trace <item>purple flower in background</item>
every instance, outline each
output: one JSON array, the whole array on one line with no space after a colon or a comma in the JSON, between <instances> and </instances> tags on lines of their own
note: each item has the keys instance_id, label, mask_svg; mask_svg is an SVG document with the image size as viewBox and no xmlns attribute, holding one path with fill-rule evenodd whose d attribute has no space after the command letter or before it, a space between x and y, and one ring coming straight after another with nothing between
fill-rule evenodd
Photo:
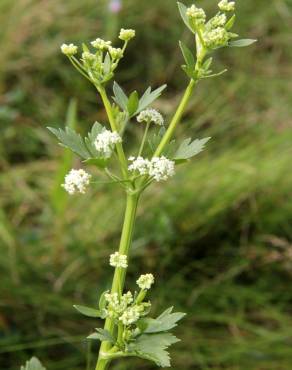
<instances>
[{"instance_id":1,"label":"purple flower in background","mask_svg":"<svg viewBox=\"0 0 292 370\"><path fill-rule=\"evenodd\" d=\"M122 3L121 0L110 0L109 5L109 10L113 13L119 13L122 7Z\"/></svg>"}]
</instances>

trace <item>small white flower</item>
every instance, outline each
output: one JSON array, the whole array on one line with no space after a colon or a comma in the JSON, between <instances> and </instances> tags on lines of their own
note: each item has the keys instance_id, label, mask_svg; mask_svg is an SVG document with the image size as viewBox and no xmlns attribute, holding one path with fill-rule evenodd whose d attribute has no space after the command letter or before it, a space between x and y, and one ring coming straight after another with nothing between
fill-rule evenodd
<instances>
[{"instance_id":1,"label":"small white flower","mask_svg":"<svg viewBox=\"0 0 292 370\"><path fill-rule=\"evenodd\" d=\"M106 293L104 297L107 303L113 307L118 306L119 304L119 298L118 293Z\"/></svg>"},{"instance_id":2,"label":"small white flower","mask_svg":"<svg viewBox=\"0 0 292 370\"><path fill-rule=\"evenodd\" d=\"M154 157L152 158L150 167L149 171L149 175L154 178L157 182L161 181L165 181L170 177L174 176L175 172L175 165L174 161L172 161L163 156L159 157Z\"/></svg>"},{"instance_id":3,"label":"small white flower","mask_svg":"<svg viewBox=\"0 0 292 370\"><path fill-rule=\"evenodd\" d=\"M115 252L115 253L110 255L110 265L114 267L126 268L128 267L127 260L127 256L125 255L120 254L119 252Z\"/></svg>"},{"instance_id":4,"label":"small white flower","mask_svg":"<svg viewBox=\"0 0 292 370\"><path fill-rule=\"evenodd\" d=\"M230 12L234 11L235 9L235 3L234 1L230 1L230 2L227 0L221 0L218 4L218 6L221 11Z\"/></svg>"},{"instance_id":5,"label":"small white flower","mask_svg":"<svg viewBox=\"0 0 292 370\"><path fill-rule=\"evenodd\" d=\"M113 147L115 144L123 142L121 137L117 132L113 132L109 130L104 130L103 132L98 135L97 136L94 143L95 146L97 151L101 152L105 157L110 157L112 153Z\"/></svg>"},{"instance_id":6,"label":"small white flower","mask_svg":"<svg viewBox=\"0 0 292 370\"><path fill-rule=\"evenodd\" d=\"M83 61L91 63L92 62L96 60L96 56L92 53L88 52L84 52L83 51L82 56Z\"/></svg>"},{"instance_id":7,"label":"small white flower","mask_svg":"<svg viewBox=\"0 0 292 370\"><path fill-rule=\"evenodd\" d=\"M137 172L141 175L145 175L148 174L150 165L150 161L147 159L142 158L144 157L140 157L134 158L136 157L130 157L129 160L130 161L133 163L128 167L129 171L133 172Z\"/></svg>"},{"instance_id":8,"label":"small white flower","mask_svg":"<svg viewBox=\"0 0 292 370\"><path fill-rule=\"evenodd\" d=\"M65 176L65 183L61 186L71 195L72 195L79 192L80 193L84 194L85 193L87 188L90 183L90 180L92 176L86 172L82 169L77 170L73 169Z\"/></svg>"},{"instance_id":9,"label":"small white flower","mask_svg":"<svg viewBox=\"0 0 292 370\"><path fill-rule=\"evenodd\" d=\"M193 19L198 24L204 24L206 19L206 15L204 10L202 8L198 8L194 5L193 5L187 9L186 14L189 18Z\"/></svg>"},{"instance_id":10,"label":"small white flower","mask_svg":"<svg viewBox=\"0 0 292 370\"><path fill-rule=\"evenodd\" d=\"M119 320L126 326L130 325L136 322L140 317L140 313L138 307L134 306L129 308L120 316Z\"/></svg>"},{"instance_id":11,"label":"small white flower","mask_svg":"<svg viewBox=\"0 0 292 370\"><path fill-rule=\"evenodd\" d=\"M229 37L228 33L225 28L221 27L218 27L210 31L205 32L203 36L206 46L210 49L228 45Z\"/></svg>"},{"instance_id":12,"label":"small white flower","mask_svg":"<svg viewBox=\"0 0 292 370\"><path fill-rule=\"evenodd\" d=\"M209 23L212 28L222 27L226 24L227 18L225 14L219 14L212 18Z\"/></svg>"},{"instance_id":13,"label":"small white flower","mask_svg":"<svg viewBox=\"0 0 292 370\"><path fill-rule=\"evenodd\" d=\"M163 117L157 110L149 108L149 109L144 110L138 115L137 120L139 123L146 122L146 123L153 122L154 124L162 126L164 124L164 120Z\"/></svg>"},{"instance_id":14,"label":"small white flower","mask_svg":"<svg viewBox=\"0 0 292 370\"><path fill-rule=\"evenodd\" d=\"M137 281L136 280L138 287L139 285L140 289L147 290L151 288L151 286L154 282L154 276L151 274L144 274L146 275L141 275Z\"/></svg>"},{"instance_id":15,"label":"small white flower","mask_svg":"<svg viewBox=\"0 0 292 370\"><path fill-rule=\"evenodd\" d=\"M78 51L78 47L75 45L71 43L71 44L67 45L69 44L63 44L61 45L61 49L62 53L66 55L67 56L71 56L75 55Z\"/></svg>"},{"instance_id":16,"label":"small white flower","mask_svg":"<svg viewBox=\"0 0 292 370\"><path fill-rule=\"evenodd\" d=\"M110 42L112 41L106 41L100 38L97 38L97 39L91 42L91 45L97 49L102 50L108 50L112 43Z\"/></svg>"},{"instance_id":17,"label":"small white flower","mask_svg":"<svg viewBox=\"0 0 292 370\"><path fill-rule=\"evenodd\" d=\"M123 56L123 52L121 48L119 48L109 47L109 52L110 56L114 59L121 59Z\"/></svg>"},{"instance_id":18,"label":"small white flower","mask_svg":"<svg viewBox=\"0 0 292 370\"><path fill-rule=\"evenodd\" d=\"M134 31L136 30L130 29L123 29L123 27L120 31L119 38L124 41L128 41L135 37L136 32Z\"/></svg>"}]
</instances>

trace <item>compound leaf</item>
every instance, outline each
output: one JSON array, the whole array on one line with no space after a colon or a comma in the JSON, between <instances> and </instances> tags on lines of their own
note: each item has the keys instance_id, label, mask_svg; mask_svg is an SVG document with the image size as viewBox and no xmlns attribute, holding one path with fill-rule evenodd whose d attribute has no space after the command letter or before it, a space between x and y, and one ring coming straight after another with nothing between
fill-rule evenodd
<instances>
[{"instance_id":1,"label":"compound leaf","mask_svg":"<svg viewBox=\"0 0 292 370\"><path fill-rule=\"evenodd\" d=\"M173 308L169 308L160 315L157 319L149 321L147 328L144 331L144 333L156 333L161 332L168 331L177 326L177 322L181 320L185 315L185 313L178 312L174 313L171 312Z\"/></svg>"},{"instance_id":2,"label":"compound leaf","mask_svg":"<svg viewBox=\"0 0 292 370\"><path fill-rule=\"evenodd\" d=\"M180 340L170 333L162 333L160 334L143 334L134 341L136 342L130 343L129 350L135 353L139 357L155 362L158 366L165 367L170 367L170 359L168 351L167 353L167 348Z\"/></svg>"},{"instance_id":3,"label":"compound leaf","mask_svg":"<svg viewBox=\"0 0 292 370\"><path fill-rule=\"evenodd\" d=\"M81 135L76 133L74 130L69 127L66 127L65 130L52 128L53 127L48 127L49 130L57 137L60 142L62 146L70 149L75 153L84 159L87 159L91 157L91 155L88 150Z\"/></svg>"},{"instance_id":4,"label":"compound leaf","mask_svg":"<svg viewBox=\"0 0 292 370\"><path fill-rule=\"evenodd\" d=\"M201 140L197 139L193 141L192 140L191 138L185 139L181 144L175 154L173 158L177 163L183 162L188 159L198 154L204 149L205 145L210 139L210 137L202 139Z\"/></svg>"},{"instance_id":5,"label":"compound leaf","mask_svg":"<svg viewBox=\"0 0 292 370\"><path fill-rule=\"evenodd\" d=\"M148 88L140 99L138 108L136 113L138 113L145 109L147 107L160 96L162 92L167 86L166 84L165 84L160 87L152 91L151 92L151 87L148 87Z\"/></svg>"}]
</instances>

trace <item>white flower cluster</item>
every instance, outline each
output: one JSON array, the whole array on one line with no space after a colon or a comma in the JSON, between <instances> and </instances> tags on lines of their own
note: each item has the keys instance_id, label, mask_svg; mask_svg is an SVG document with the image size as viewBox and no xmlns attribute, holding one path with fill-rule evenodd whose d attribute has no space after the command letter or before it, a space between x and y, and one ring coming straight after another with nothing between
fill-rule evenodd
<instances>
[{"instance_id":1,"label":"white flower cluster","mask_svg":"<svg viewBox=\"0 0 292 370\"><path fill-rule=\"evenodd\" d=\"M83 52L82 55L82 60L85 62L91 63L95 61L96 60L96 56L92 53L85 51L87 52Z\"/></svg>"},{"instance_id":2,"label":"white flower cluster","mask_svg":"<svg viewBox=\"0 0 292 370\"><path fill-rule=\"evenodd\" d=\"M124 312L120 317L119 320L126 326L130 325L136 322L140 317L140 308L137 304L137 306L130 307L126 310Z\"/></svg>"},{"instance_id":3,"label":"white flower cluster","mask_svg":"<svg viewBox=\"0 0 292 370\"><path fill-rule=\"evenodd\" d=\"M166 181L170 177L174 176L175 172L175 163L163 156L159 157L153 157L151 160L145 159L142 157L130 157L129 159L132 163L128 166L129 171L138 173L141 175L148 175L158 182L161 181Z\"/></svg>"},{"instance_id":4,"label":"white flower cluster","mask_svg":"<svg viewBox=\"0 0 292 370\"><path fill-rule=\"evenodd\" d=\"M116 253L110 255L110 265L114 267L125 268L129 267L128 266L127 259L127 255L123 255L118 252L114 252Z\"/></svg>"},{"instance_id":5,"label":"white flower cluster","mask_svg":"<svg viewBox=\"0 0 292 370\"><path fill-rule=\"evenodd\" d=\"M65 183L61 186L71 195L72 195L79 192L80 193L84 194L85 193L87 188L90 183L90 180L92 176L86 172L82 169L77 170L73 169L65 176Z\"/></svg>"},{"instance_id":6,"label":"white flower cluster","mask_svg":"<svg viewBox=\"0 0 292 370\"><path fill-rule=\"evenodd\" d=\"M133 302L133 297L131 292L130 291L122 295L120 299L118 293L106 293L105 295L105 299L108 305L107 308L107 312L106 310L107 315L113 317L117 317L120 315L127 309L128 305L132 304Z\"/></svg>"},{"instance_id":7,"label":"white flower cluster","mask_svg":"<svg viewBox=\"0 0 292 370\"><path fill-rule=\"evenodd\" d=\"M104 50L108 50L112 43L111 41L106 41L100 38L97 38L97 39L91 42L91 45L95 48L102 51Z\"/></svg>"},{"instance_id":8,"label":"white flower cluster","mask_svg":"<svg viewBox=\"0 0 292 370\"><path fill-rule=\"evenodd\" d=\"M137 281L136 281L138 286L143 290L149 290L154 282L154 276L151 274L144 274L146 275L141 275Z\"/></svg>"},{"instance_id":9,"label":"white flower cluster","mask_svg":"<svg viewBox=\"0 0 292 370\"><path fill-rule=\"evenodd\" d=\"M113 132L109 130L104 130L103 132L98 135L97 136L94 143L96 150L102 154L106 157L110 157L112 153L113 147L115 144L123 142L121 137L117 132Z\"/></svg>"},{"instance_id":10,"label":"white flower cluster","mask_svg":"<svg viewBox=\"0 0 292 370\"><path fill-rule=\"evenodd\" d=\"M71 43L72 44L63 44L61 45L61 49L62 53L69 57L75 55L77 53L78 49L79 48L75 45Z\"/></svg>"},{"instance_id":11,"label":"white flower cluster","mask_svg":"<svg viewBox=\"0 0 292 370\"><path fill-rule=\"evenodd\" d=\"M121 59L123 56L123 52L121 48L115 48L110 46L108 50L109 50L109 53L113 60L114 59Z\"/></svg>"},{"instance_id":12,"label":"white flower cluster","mask_svg":"<svg viewBox=\"0 0 292 370\"><path fill-rule=\"evenodd\" d=\"M189 18L193 19L196 23L198 25L204 24L206 20L206 15L205 11L201 8L198 8L194 5L193 5L187 9L186 14Z\"/></svg>"},{"instance_id":13,"label":"white flower cluster","mask_svg":"<svg viewBox=\"0 0 292 370\"><path fill-rule=\"evenodd\" d=\"M218 6L221 11L230 12L234 11L235 9L235 3L234 1L230 1L230 2L227 0L221 0L218 5Z\"/></svg>"},{"instance_id":14,"label":"white flower cluster","mask_svg":"<svg viewBox=\"0 0 292 370\"><path fill-rule=\"evenodd\" d=\"M106 316L117 320L122 322L126 326L132 325L141 317L145 315L145 311L150 307L150 303L135 304L133 296L130 291L119 297L118 293L105 293L105 300L107 304L105 311Z\"/></svg>"},{"instance_id":15,"label":"white flower cluster","mask_svg":"<svg viewBox=\"0 0 292 370\"><path fill-rule=\"evenodd\" d=\"M149 108L149 109L144 110L138 115L137 120L140 123L144 122L149 123L154 123L154 124L162 126L164 124L164 120L163 117L157 110Z\"/></svg>"},{"instance_id":16,"label":"white flower cluster","mask_svg":"<svg viewBox=\"0 0 292 370\"><path fill-rule=\"evenodd\" d=\"M175 165L174 161L172 161L163 156L159 157L156 157L152 158L149 173L150 176L154 178L157 182L161 181L165 181L170 177L174 176L175 172Z\"/></svg>"},{"instance_id":17,"label":"white flower cluster","mask_svg":"<svg viewBox=\"0 0 292 370\"><path fill-rule=\"evenodd\" d=\"M124 41L128 41L135 37L136 32L134 31L136 30L130 29L123 29L123 27L120 31L119 38Z\"/></svg>"},{"instance_id":18,"label":"white flower cluster","mask_svg":"<svg viewBox=\"0 0 292 370\"><path fill-rule=\"evenodd\" d=\"M130 156L129 161L133 163L128 167L129 171L133 172L137 172L141 175L145 175L149 173L150 162L148 159L144 159L144 158L140 156L136 158L135 157L131 157Z\"/></svg>"},{"instance_id":19,"label":"white flower cluster","mask_svg":"<svg viewBox=\"0 0 292 370\"><path fill-rule=\"evenodd\" d=\"M217 15L213 17L210 21L210 24L211 28L224 27L227 21L227 18L225 14L217 14Z\"/></svg>"},{"instance_id":20,"label":"white flower cluster","mask_svg":"<svg viewBox=\"0 0 292 370\"><path fill-rule=\"evenodd\" d=\"M229 37L228 33L225 28L221 27L217 27L217 28L211 30L204 33L204 40L207 48L212 49L228 45Z\"/></svg>"}]
</instances>

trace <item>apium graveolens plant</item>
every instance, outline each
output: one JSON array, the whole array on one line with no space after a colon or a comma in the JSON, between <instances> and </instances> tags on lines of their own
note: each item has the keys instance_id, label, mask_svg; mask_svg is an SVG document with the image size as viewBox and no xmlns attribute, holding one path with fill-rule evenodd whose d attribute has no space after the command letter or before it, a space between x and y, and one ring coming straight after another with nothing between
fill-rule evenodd
<instances>
[{"instance_id":1,"label":"apium graveolens plant","mask_svg":"<svg viewBox=\"0 0 292 370\"><path fill-rule=\"evenodd\" d=\"M98 38L92 42L90 47L83 43L81 57L77 57L78 47L73 44L62 44L61 50L80 74L95 86L106 111L109 125L104 125L96 121L87 136L83 138L71 128L59 129L49 128L63 146L69 149L82 159L85 166L94 166L104 173L111 183L116 183L126 194L126 203L124 221L121 234L119 249L109 256L109 263L114 269L111 290L103 293L99 300L99 307L74 306L82 315L105 320L104 328L96 328L94 333L89 336L88 340L99 340L101 344L95 370L107 370L112 361L124 357L138 357L149 360L162 367L170 367L169 347L180 340L170 332L185 315L169 308L156 318L150 317L151 305L148 295L155 278L151 273L142 274L137 280L138 292L124 291L127 268L138 203L142 193L153 183L158 182L162 183L173 177L177 166L186 163L201 152L210 138L196 139L188 138L177 144L174 139L174 134L195 88L199 81L223 74L226 70L214 74L211 69L214 52L223 47L244 47L252 44L256 40L246 39L238 39L238 35L231 31L235 21L235 1L221 0L218 5L219 11L209 21L204 10L193 5L188 8L183 3L178 3L179 12L186 26L194 36L194 48L190 49L180 41L180 46L185 63L182 68L190 81L170 122L166 124L163 116L150 106L162 93L166 85L153 90L149 87L140 98L136 90L127 96L117 82L113 82L113 102L109 99L107 90L124 55L128 44L135 36L135 31L131 29L121 29L119 38L123 45L119 48L112 46L112 42ZM83 169L72 169L65 177L63 187L70 195L82 194L86 192L94 177ZM137 153L125 153L127 127L135 122L145 131ZM21 370L46 370L36 358L32 358ZM112 161L117 161L120 171L116 174L112 169Z\"/></svg>"}]
</instances>

